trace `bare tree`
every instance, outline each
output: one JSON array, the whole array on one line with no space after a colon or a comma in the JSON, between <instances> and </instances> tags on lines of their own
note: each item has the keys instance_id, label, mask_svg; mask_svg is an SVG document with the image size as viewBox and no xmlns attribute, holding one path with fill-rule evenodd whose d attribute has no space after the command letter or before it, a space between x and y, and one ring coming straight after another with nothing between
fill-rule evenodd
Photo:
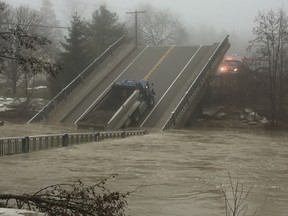
<instances>
[{"instance_id":1,"label":"bare tree","mask_svg":"<svg viewBox=\"0 0 288 216\"><path fill-rule=\"evenodd\" d=\"M259 12L257 17L255 19L256 26L253 30L253 34L255 35L255 39L250 42L249 50L253 53L260 59L262 63L257 66L264 69L263 73L267 72L269 79L269 94L271 117L271 121L273 124L276 123L283 114L283 110L284 88L283 82L285 69L285 64L284 57L287 56L288 40L288 18L283 9L280 9L277 11L272 10L266 13L264 12Z\"/></svg>"},{"instance_id":2,"label":"bare tree","mask_svg":"<svg viewBox=\"0 0 288 216\"><path fill-rule=\"evenodd\" d=\"M145 11L145 13L140 15L144 17L139 19L139 34L140 42L142 39L142 43L150 45L159 46L175 44L184 44L187 40L187 34L186 30L180 21L177 16L171 13L167 10L158 10L154 8L149 4L145 4L140 6L141 11Z\"/></svg>"},{"instance_id":3,"label":"bare tree","mask_svg":"<svg viewBox=\"0 0 288 216\"><path fill-rule=\"evenodd\" d=\"M3 55L9 52L9 49L7 47L7 42L8 41L4 40L8 38L7 25L4 24L7 23L8 17L10 12L10 8L9 7L6 3L2 2L0 2L0 22L1 22L0 27L1 31L0 34L0 54ZM1 69L0 73L2 71ZM0 60L2 60L1 58Z\"/></svg>"},{"instance_id":4,"label":"bare tree","mask_svg":"<svg viewBox=\"0 0 288 216\"><path fill-rule=\"evenodd\" d=\"M12 58L7 61L7 66L8 70L5 70L6 77L10 80L12 84L13 94L17 93L16 92L17 83L20 84L19 82L23 82L27 90L28 84L28 76L31 74L25 73L23 65L18 64L15 58L20 55L25 56L31 55L28 50L22 48L22 37L25 33L33 31L33 26L31 29L31 24L38 24L40 21L40 16L36 12L29 9L28 7L20 6L20 7L10 11L9 16L7 26L10 30L14 31L14 33L11 37L11 52L12 50L11 56ZM18 34L21 30L22 33ZM20 28L21 25L21 29Z\"/></svg>"},{"instance_id":5,"label":"bare tree","mask_svg":"<svg viewBox=\"0 0 288 216\"><path fill-rule=\"evenodd\" d=\"M243 183L240 183L238 179L234 183L231 176L229 172L228 174L229 177L230 195L227 190L227 188L226 190L222 184L221 188L222 186L222 192L224 197L225 203L225 215L228 216L243 216L247 215L248 207L247 199L252 189L252 187L249 188L248 191L245 191ZM257 211L253 212L253 216L255 216ZM231 197L230 199L229 194Z\"/></svg>"},{"instance_id":6,"label":"bare tree","mask_svg":"<svg viewBox=\"0 0 288 216\"><path fill-rule=\"evenodd\" d=\"M1 26L0 33L0 55L2 68L1 69L1 73L5 75L10 80L12 88L13 94L16 94L17 85L20 81L24 82L26 89L26 94L27 96L28 77L44 71L53 74L57 73L58 67L55 63L51 62L47 56L42 52L42 48L51 42L44 37L39 35L36 31L37 24L39 24L41 20L40 16L36 11L32 10L29 7L21 6L15 9L5 6L2 12L6 16L1 16L3 25Z\"/></svg>"}]
</instances>

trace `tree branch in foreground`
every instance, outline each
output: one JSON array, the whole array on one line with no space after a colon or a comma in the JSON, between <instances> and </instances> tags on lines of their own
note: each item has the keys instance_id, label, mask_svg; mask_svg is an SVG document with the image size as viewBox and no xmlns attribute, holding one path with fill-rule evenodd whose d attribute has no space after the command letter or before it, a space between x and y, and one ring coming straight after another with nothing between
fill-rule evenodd
<instances>
[{"instance_id":1,"label":"tree branch in foreground","mask_svg":"<svg viewBox=\"0 0 288 216\"><path fill-rule=\"evenodd\" d=\"M111 192L106 186L107 178L99 183L91 186L86 186L80 180L71 184L58 184L45 187L38 191L32 195L25 194L21 195L5 194L0 194L0 207L24 209L45 213L50 216L62 215L77 216L117 216L125 216L125 208L127 204L126 198L130 193ZM116 176L112 176L113 179Z\"/></svg>"}]
</instances>

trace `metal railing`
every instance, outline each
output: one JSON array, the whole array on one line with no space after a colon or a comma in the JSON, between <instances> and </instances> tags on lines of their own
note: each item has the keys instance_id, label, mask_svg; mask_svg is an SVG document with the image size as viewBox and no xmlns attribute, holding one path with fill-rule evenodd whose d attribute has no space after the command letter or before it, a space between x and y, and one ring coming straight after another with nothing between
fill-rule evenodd
<instances>
[{"instance_id":1,"label":"metal railing","mask_svg":"<svg viewBox=\"0 0 288 216\"><path fill-rule=\"evenodd\" d=\"M171 129L176 125L177 121L186 109L187 108L190 101L197 93L205 82L206 78L211 71L214 67L217 62L221 60L226 52L230 45L229 40L228 42L229 35L227 35L221 43L220 43L215 51L200 72L188 90L187 90L182 98L166 122L162 130Z\"/></svg>"},{"instance_id":2,"label":"metal railing","mask_svg":"<svg viewBox=\"0 0 288 216\"><path fill-rule=\"evenodd\" d=\"M124 131L102 132L76 133L66 134L56 134L44 135L32 136L20 137L0 138L0 156L12 155L15 154L26 153L44 150L54 148L67 147L71 145L86 143L98 142L102 140L116 138L124 138L129 136L138 135L146 135L148 132L145 130L137 130L133 131Z\"/></svg>"},{"instance_id":3,"label":"metal railing","mask_svg":"<svg viewBox=\"0 0 288 216\"><path fill-rule=\"evenodd\" d=\"M106 60L108 56L110 56L120 47L125 43L126 39L124 36L111 45L98 57L89 65L76 77L64 88L51 100L36 114L26 123L28 124L35 120L40 120L44 118L47 118L49 112L50 112L71 93L82 81L86 78L97 68Z\"/></svg>"}]
</instances>

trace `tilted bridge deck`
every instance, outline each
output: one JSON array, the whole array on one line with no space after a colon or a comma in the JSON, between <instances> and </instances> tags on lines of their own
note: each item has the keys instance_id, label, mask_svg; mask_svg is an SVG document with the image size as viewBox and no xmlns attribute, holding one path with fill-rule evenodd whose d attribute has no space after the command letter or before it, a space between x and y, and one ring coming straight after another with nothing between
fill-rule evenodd
<instances>
[{"instance_id":1,"label":"tilted bridge deck","mask_svg":"<svg viewBox=\"0 0 288 216\"><path fill-rule=\"evenodd\" d=\"M141 117L138 127L166 129L168 120L183 100L183 96L188 93L189 88L195 84L195 80L203 73L213 73L220 63L224 55L229 47L228 36L220 43L216 43L211 45L191 46L144 47L133 47L125 46L121 49L126 51L119 51L118 55L113 56L112 63L107 62L106 67L113 65L113 61L118 63L114 63L114 67L109 70L104 68L101 70L106 70L101 79L101 73L96 74L85 80L62 102L59 107L63 107L65 103L73 104L73 108L65 113L65 109L61 109L57 107L48 115L46 122L52 123L75 124L103 95L114 82L120 81L126 79L130 80L147 79L154 84L155 96L155 106ZM83 90L88 84L92 86L95 81L95 86L89 90ZM77 98L77 94L82 92L87 91ZM208 72L203 70L209 70ZM168 128L174 128L169 126Z\"/></svg>"}]
</instances>

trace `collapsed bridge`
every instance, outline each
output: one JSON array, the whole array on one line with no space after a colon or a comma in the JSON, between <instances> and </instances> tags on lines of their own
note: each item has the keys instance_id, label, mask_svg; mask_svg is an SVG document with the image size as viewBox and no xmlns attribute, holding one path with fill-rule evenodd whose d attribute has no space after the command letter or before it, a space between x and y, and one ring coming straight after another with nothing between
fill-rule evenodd
<instances>
[{"instance_id":1,"label":"collapsed bridge","mask_svg":"<svg viewBox=\"0 0 288 216\"><path fill-rule=\"evenodd\" d=\"M100 56L96 59L38 113L28 122L42 121L48 124L55 124L76 125L86 117L106 97L114 83L126 80L149 80L153 85L154 91L156 92L153 106L146 110L132 127L154 128L163 130L183 127L196 106L206 91L211 75L216 72L225 54L230 46L227 35L222 42L216 43L210 45L188 46L144 47L137 47L131 43L126 43L124 38L121 38L112 45ZM135 106L132 98L128 97L117 109L128 110L124 113L116 109L111 118L106 120L108 124L112 117L123 121L123 118L130 118L133 113L127 113L131 108L126 106ZM119 122L114 123L115 126L104 127L101 129L117 129L122 126ZM111 106L114 106L112 99Z\"/></svg>"}]
</instances>

